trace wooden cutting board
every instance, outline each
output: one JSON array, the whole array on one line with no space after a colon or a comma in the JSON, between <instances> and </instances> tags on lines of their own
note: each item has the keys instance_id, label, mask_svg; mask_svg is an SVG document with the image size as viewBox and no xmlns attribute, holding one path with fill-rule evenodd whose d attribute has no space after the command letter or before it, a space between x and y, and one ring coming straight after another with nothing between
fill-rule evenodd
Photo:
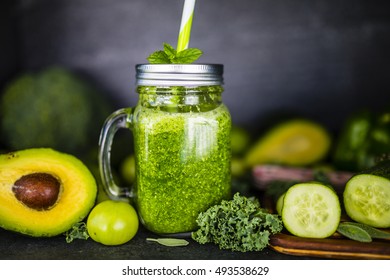
<instances>
[{"instance_id":1,"label":"wooden cutting board","mask_svg":"<svg viewBox=\"0 0 390 280\"><path fill-rule=\"evenodd\" d=\"M337 237L323 239L303 238L294 236L287 233L282 233L271 236L270 241L270 247L274 250L281 253L286 254L300 256L306 256L322 258L347 259L390 259L390 241L374 241L369 243L365 243Z\"/></svg>"},{"instance_id":2,"label":"wooden cutting board","mask_svg":"<svg viewBox=\"0 0 390 280\"><path fill-rule=\"evenodd\" d=\"M365 243L351 240L342 236L337 233L330 238L322 239L305 238L297 237L285 231L285 232L271 236L270 241L270 247L276 251L285 254L323 258L346 259L390 259L390 240L374 240L369 243ZM286 180L305 181L313 180L314 171L307 168L299 168L283 167L272 165L262 165L253 167L252 173L255 187L261 191L265 191L269 183L274 180L278 180L282 181ZM328 177L337 191L341 194L347 181L353 174L346 172L329 172ZM274 203L270 197L263 197L262 202L263 207L270 209L271 212L276 212ZM343 215L342 220L348 220L347 216Z\"/></svg>"}]
</instances>

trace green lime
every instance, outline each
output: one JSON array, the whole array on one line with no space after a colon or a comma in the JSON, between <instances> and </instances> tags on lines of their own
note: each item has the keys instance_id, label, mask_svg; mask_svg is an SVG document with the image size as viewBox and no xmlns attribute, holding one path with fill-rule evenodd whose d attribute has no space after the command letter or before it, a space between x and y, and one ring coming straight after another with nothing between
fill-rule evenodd
<instances>
[{"instance_id":1,"label":"green lime","mask_svg":"<svg viewBox=\"0 0 390 280\"><path fill-rule=\"evenodd\" d=\"M282 214L282 218L285 228L291 233L299 237L318 238L325 238L330 236L336 231L340 221L341 211L340 203L337 194L329 187L320 183L313 182L311 183L300 183L293 186L286 192L283 202Z\"/></svg>"},{"instance_id":2,"label":"green lime","mask_svg":"<svg viewBox=\"0 0 390 280\"><path fill-rule=\"evenodd\" d=\"M251 138L249 132L243 128L233 125L231 131L231 150L233 155L240 155L244 153L248 148L250 144L251 140Z\"/></svg>"},{"instance_id":3,"label":"green lime","mask_svg":"<svg viewBox=\"0 0 390 280\"><path fill-rule=\"evenodd\" d=\"M243 159L235 157L232 157L231 162L231 175L234 177L240 177L244 175L247 169L246 168L245 162Z\"/></svg>"},{"instance_id":4,"label":"green lime","mask_svg":"<svg viewBox=\"0 0 390 280\"><path fill-rule=\"evenodd\" d=\"M133 155L128 155L123 161L120 167L120 173L125 182L130 184L134 182L136 174L135 160L135 156Z\"/></svg>"},{"instance_id":5,"label":"green lime","mask_svg":"<svg viewBox=\"0 0 390 280\"><path fill-rule=\"evenodd\" d=\"M349 217L357 222L372 226L373 227L385 228L390 227L390 180L384 177L370 174L359 174L361 175L356 175L349 180L346 185L343 196L345 209Z\"/></svg>"}]
</instances>

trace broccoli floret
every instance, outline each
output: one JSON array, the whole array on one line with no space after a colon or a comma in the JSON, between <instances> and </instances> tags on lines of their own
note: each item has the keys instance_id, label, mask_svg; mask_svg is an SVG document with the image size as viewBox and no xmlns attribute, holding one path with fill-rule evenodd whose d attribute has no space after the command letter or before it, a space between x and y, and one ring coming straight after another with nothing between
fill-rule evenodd
<instances>
[{"instance_id":1,"label":"broccoli floret","mask_svg":"<svg viewBox=\"0 0 390 280\"><path fill-rule=\"evenodd\" d=\"M104 108L105 112L96 112L96 102L101 98L101 94L91 87L88 83L69 71L59 67L52 67L36 74L25 74L10 83L3 94L0 106L1 118L1 134L5 143L11 149L17 150L38 147L48 147L70 153L78 153L84 149L93 142L97 143L98 131L109 109Z\"/></svg>"}]
</instances>

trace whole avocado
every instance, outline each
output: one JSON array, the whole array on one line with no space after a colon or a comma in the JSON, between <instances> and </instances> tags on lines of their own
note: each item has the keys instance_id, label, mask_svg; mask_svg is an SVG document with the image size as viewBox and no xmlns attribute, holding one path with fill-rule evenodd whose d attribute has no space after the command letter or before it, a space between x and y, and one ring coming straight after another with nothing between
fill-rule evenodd
<instances>
[{"instance_id":1,"label":"whole avocado","mask_svg":"<svg viewBox=\"0 0 390 280\"><path fill-rule=\"evenodd\" d=\"M68 153L77 154L93 143L97 145L100 128L105 118L111 110L102 97L92 86L72 72L61 67L50 67L40 72L23 74L9 83L4 92L0 101L1 123L1 133L4 142L8 148L16 150L39 147L47 147Z\"/></svg>"}]
</instances>

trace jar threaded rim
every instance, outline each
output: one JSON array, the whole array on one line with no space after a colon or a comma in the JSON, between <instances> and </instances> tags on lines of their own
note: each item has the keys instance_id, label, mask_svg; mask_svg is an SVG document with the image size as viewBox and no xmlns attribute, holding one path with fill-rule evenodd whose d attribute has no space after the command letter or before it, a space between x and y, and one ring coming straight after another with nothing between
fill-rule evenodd
<instances>
[{"instance_id":1,"label":"jar threaded rim","mask_svg":"<svg viewBox=\"0 0 390 280\"><path fill-rule=\"evenodd\" d=\"M136 67L136 85L139 86L202 86L223 85L223 64L138 64Z\"/></svg>"}]
</instances>

